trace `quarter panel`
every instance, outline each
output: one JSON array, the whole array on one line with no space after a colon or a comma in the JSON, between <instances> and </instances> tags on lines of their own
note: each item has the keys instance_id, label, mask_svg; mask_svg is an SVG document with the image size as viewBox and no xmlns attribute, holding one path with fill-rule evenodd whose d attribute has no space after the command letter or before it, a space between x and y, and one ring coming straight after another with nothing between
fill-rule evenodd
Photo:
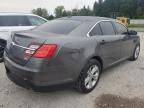
<instances>
[{"instance_id":1,"label":"quarter panel","mask_svg":"<svg viewBox=\"0 0 144 108\"><path fill-rule=\"evenodd\" d=\"M60 39L56 42L56 40L53 40L53 42L48 39L46 43L56 43L58 44L59 49L55 56L53 58L46 61L41 66L41 70L42 70L44 74L45 72L44 76L51 76L51 78L49 80L54 81L52 78L55 78L55 81L59 80L68 79L70 79L74 81L77 79L84 66L89 58L95 55L96 55L96 47L97 45L96 38L90 38L86 37L84 38L80 38L76 37L72 38L69 37L69 39L63 38Z\"/></svg>"}]
</instances>

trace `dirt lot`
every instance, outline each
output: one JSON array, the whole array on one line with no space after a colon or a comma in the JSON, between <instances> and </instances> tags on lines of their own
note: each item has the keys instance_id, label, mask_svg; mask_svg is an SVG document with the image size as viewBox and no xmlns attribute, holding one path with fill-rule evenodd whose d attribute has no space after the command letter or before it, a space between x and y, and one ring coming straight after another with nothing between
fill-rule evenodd
<instances>
[{"instance_id":1,"label":"dirt lot","mask_svg":"<svg viewBox=\"0 0 144 108\"><path fill-rule=\"evenodd\" d=\"M130 98L132 99L128 98L124 98L119 96L108 94L105 94L101 95L101 96L97 98L96 103L96 107L99 108L143 108L144 106L144 100L143 99L135 98Z\"/></svg>"},{"instance_id":2,"label":"dirt lot","mask_svg":"<svg viewBox=\"0 0 144 108\"><path fill-rule=\"evenodd\" d=\"M135 62L127 61L123 62L116 66L104 72L101 77L100 81L96 89L91 93L87 95L85 95L78 93L73 90L64 90L52 92L44 93L36 93L32 91L23 89L23 88L17 86L7 79L7 78L5 74L5 70L3 64L0 64L0 108L122 108L120 107L127 108L141 108L143 107L132 106L128 107L128 106L124 106L127 102L129 106L132 103L135 103L139 105L143 105L144 95L144 33L140 33L141 37L141 53L139 59ZM119 105L120 106L114 106L117 101ZM109 107L105 107L105 105L110 105ZM104 105L104 107L102 106L100 105Z\"/></svg>"}]
</instances>

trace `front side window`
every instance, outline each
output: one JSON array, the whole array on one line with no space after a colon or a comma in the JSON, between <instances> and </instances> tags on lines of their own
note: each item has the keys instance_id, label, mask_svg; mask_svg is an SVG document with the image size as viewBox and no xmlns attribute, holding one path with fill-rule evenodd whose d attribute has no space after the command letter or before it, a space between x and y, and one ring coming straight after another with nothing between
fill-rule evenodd
<instances>
[{"instance_id":1,"label":"front side window","mask_svg":"<svg viewBox=\"0 0 144 108\"><path fill-rule=\"evenodd\" d=\"M126 27L121 24L116 22L115 24L116 28L118 34L124 34L128 32L126 31L128 31Z\"/></svg>"},{"instance_id":2,"label":"front side window","mask_svg":"<svg viewBox=\"0 0 144 108\"><path fill-rule=\"evenodd\" d=\"M50 32L50 33L63 34L65 35L70 33L71 32L81 24L81 22L79 21L65 20L52 20L54 21L50 21L45 24L42 25L36 28L35 30L39 31Z\"/></svg>"},{"instance_id":3,"label":"front side window","mask_svg":"<svg viewBox=\"0 0 144 108\"><path fill-rule=\"evenodd\" d=\"M89 34L91 36L102 35L102 32L100 27L98 23Z\"/></svg>"},{"instance_id":4,"label":"front side window","mask_svg":"<svg viewBox=\"0 0 144 108\"><path fill-rule=\"evenodd\" d=\"M30 22L28 20L26 16L0 16L0 26L30 26Z\"/></svg>"},{"instance_id":5,"label":"front side window","mask_svg":"<svg viewBox=\"0 0 144 108\"><path fill-rule=\"evenodd\" d=\"M115 35L115 33L112 23L108 21L103 21L105 22L101 22L100 24L102 31L103 35Z\"/></svg>"},{"instance_id":6,"label":"front side window","mask_svg":"<svg viewBox=\"0 0 144 108\"><path fill-rule=\"evenodd\" d=\"M30 22L32 26L38 26L45 23L46 21L44 19L34 16L28 16L29 22Z\"/></svg>"}]
</instances>

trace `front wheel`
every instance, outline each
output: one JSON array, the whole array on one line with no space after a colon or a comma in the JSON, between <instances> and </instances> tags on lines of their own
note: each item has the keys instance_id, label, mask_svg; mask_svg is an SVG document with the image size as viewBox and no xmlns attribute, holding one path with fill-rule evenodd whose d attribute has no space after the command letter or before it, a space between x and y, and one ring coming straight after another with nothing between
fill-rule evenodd
<instances>
[{"instance_id":1,"label":"front wheel","mask_svg":"<svg viewBox=\"0 0 144 108\"><path fill-rule=\"evenodd\" d=\"M129 59L133 61L134 61L138 59L140 51L140 45L136 45L135 50L134 49L133 56Z\"/></svg>"},{"instance_id":2,"label":"front wheel","mask_svg":"<svg viewBox=\"0 0 144 108\"><path fill-rule=\"evenodd\" d=\"M80 74L79 78L76 84L76 88L81 92L84 93L88 93L92 91L96 86L99 80L101 71L102 69L101 70L101 65L97 60L93 60L93 59L89 61L83 69L81 73Z\"/></svg>"}]
</instances>

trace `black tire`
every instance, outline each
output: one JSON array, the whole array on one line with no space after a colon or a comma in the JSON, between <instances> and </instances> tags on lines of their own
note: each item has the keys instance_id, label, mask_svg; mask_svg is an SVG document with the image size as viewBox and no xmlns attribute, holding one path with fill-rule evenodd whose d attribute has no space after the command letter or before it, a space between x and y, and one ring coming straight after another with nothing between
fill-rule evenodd
<instances>
[{"instance_id":1,"label":"black tire","mask_svg":"<svg viewBox=\"0 0 144 108\"><path fill-rule=\"evenodd\" d=\"M3 61L3 55L4 51L3 50L1 51L0 49L0 63L4 62Z\"/></svg>"},{"instance_id":2,"label":"black tire","mask_svg":"<svg viewBox=\"0 0 144 108\"><path fill-rule=\"evenodd\" d=\"M89 93L90 92L95 88L99 81L100 75L102 70L101 66L102 67L99 61L98 61L94 59L90 60L89 60L87 64L86 64L82 70L82 72L81 72L77 82L76 83L75 88L80 92L85 93ZM88 76L88 71L92 65L93 66L96 65L97 66L99 70L99 74L95 85L91 88L90 89L86 88L85 81L85 80Z\"/></svg>"},{"instance_id":3,"label":"black tire","mask_svg":"<svg viewBox=\"0 0 144 108\"><path fill-rule=\"evenodd\" d=\"M136 61L138 59L140 51L140 46L141 45L137 44L134 50L133 55L129 60L132 61ZM135 55L136 51L139 46L139 52L137 58Z\"/></svg>"},{"instance_id":4,"label":"black tire","mask_svg":"<svg viewBox=\"0 0 144 108\"><path fill-rule=\"evenodd\" d=\"M0 58L0 63L4 62L3 61L3 58Z\"/></svg>"}]
</instances>

